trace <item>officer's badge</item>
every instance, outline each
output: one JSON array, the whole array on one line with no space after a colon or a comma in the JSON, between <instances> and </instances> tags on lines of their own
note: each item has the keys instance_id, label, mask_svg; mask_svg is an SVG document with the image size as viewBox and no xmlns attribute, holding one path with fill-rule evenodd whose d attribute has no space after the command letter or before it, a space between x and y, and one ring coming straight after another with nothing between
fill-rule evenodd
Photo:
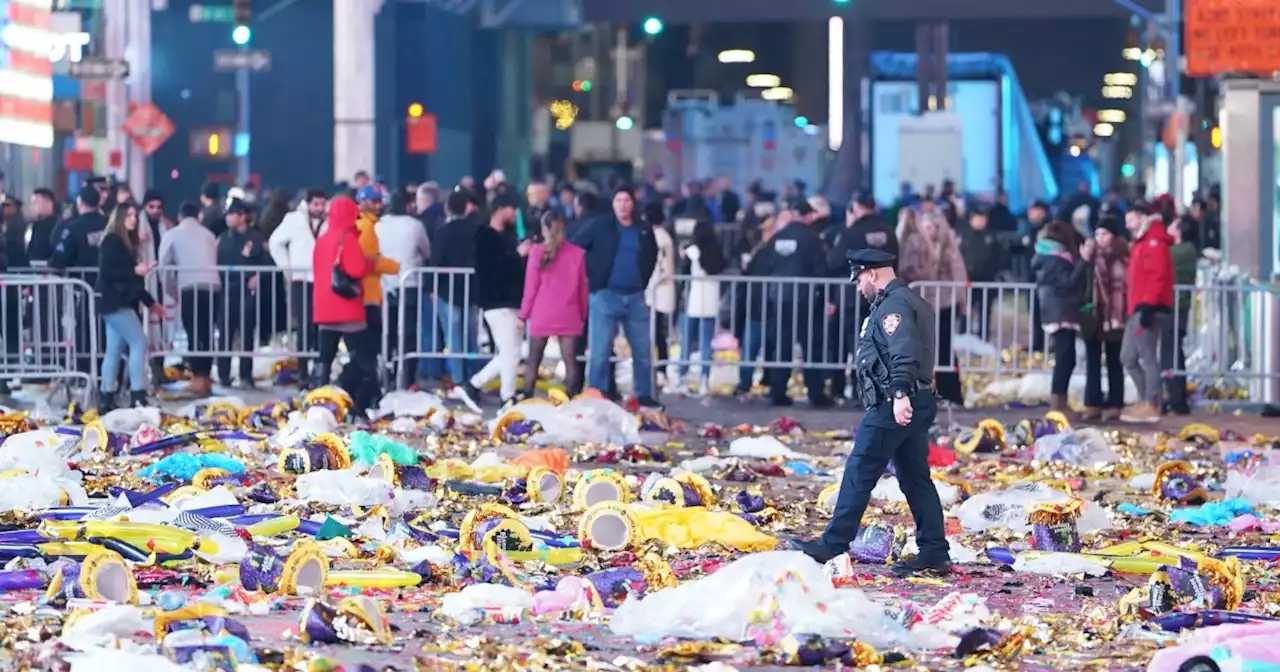
<instances>
[{"instance_id":1,"label":"officer's badge","mask_svg":"<svg viewBox=\"0 0 1280 672\"><path fill-rule=\"evenodd\" d=\"M882 318L882 325L884 330L887 335L891 336L895 334L901 323L902 317L900 313L893 313L887 315Z\"/></svg>"}]
</instances>

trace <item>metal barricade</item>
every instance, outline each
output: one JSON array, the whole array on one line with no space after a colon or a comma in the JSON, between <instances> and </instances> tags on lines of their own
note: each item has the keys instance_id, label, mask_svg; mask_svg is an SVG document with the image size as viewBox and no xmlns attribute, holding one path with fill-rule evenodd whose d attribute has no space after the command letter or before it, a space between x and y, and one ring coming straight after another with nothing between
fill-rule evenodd
<instances>
[{"instance_id":1,"label":"metal barricade","mask_svg":"<svg viewBox=\"0 0 1280 672\"><path fill-rule=\"evenodd\" d=\"M185 357L196 376L210 376L216 370L219 379L227 384L237 377L242 383L252 379L254 357L267 354L273 358L297 358L305 375L305 362L320 357L318 333L313 316L312 282L302 280L311 273L310 269L285 269L269 266L217 266L204 268L158 267L148 275L148 281L156 280L162 295L154 297L165 305L167 314L163 322L151 320L152 357ZM233 358L239 360L236 375L231 370Z\"/></svg>"},{"instance_id":2,"label":"metal barricade","mask_svg":"<svg viewBox=\"0 0 1280 672\"><path fill-rule=\"evenodd\" d=\"M1019 282L976 282L918 281L909 285L934 308L935 331L936 373L973 373L997 375L1015 375L1048 370L1043 331L1036 318L1037 300L1035 283Z\"/></svg>"},{"instance_id":3,"label":"metal barricade","mask_svg":"<svg viewBox=\"0 0 1280 672\"><path fill-rule=\"evenodd\" d=\"M479 371L485 357L480 350L483 321L472 292L473 269L420 267L402 270L399 276L385 281L384 320L387 326L382 343L383 360L391 371L396 387L406 387L412 380L423 378L438 380L447 372L455 382L465 381Z\"/></svg>"},{"instance_id":4,"label":"metal barricade","mask_svg":"<svg viewBox=\"0 0 1280 672\"><path fill-rule=\"evenodd\" d=\"M82 278L66 277L32 269L30 273L12 272L0 275L0 338L3 342L3 354L0 358L0 380L85 381L85 392L91 396L99 371L100 327L93 287Z\"/></svg>"}]
</instances>

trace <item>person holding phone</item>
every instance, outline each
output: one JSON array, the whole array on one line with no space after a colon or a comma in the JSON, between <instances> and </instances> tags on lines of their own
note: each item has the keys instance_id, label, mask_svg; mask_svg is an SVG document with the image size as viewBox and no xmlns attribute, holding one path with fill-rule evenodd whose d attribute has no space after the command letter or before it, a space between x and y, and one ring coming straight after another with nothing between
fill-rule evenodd
<instances>
[{"instance_id":1,"label":"person holding phone","mask_svg":"<svg viewBox=\"0 0 1280 672\"><path fill-rule=\"evenodd\" d=\"M129 201L116 206L104 231L99 248L99 263L95 291L99 298L99 312L106 326L106 343L100 390L102 394L99 411L104 413L114 408L119 385L118 372L119 362L124 350L128 349L128 370L130 389L130 405L136 407L146 406L145 378L148 343L146 333L138 311L138 303L144 304L153 315L163 318L165 308L145 289L144 278L157 265L155 261L139 262L139 213L137 205Z\"/></svg>"}]
</instances>

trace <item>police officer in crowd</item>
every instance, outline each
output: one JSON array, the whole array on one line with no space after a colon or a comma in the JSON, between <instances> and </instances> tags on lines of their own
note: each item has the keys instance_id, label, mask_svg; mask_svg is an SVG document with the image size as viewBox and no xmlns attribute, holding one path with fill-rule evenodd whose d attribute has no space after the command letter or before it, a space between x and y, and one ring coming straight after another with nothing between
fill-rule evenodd
<instances>
[{"instance_id":1,"label":"police officer in crowd","mask_svg":"<svg viewBox=\"0 0 1280 672\"><path fill-rule=\"evenodd\" d=\"M259 309L257 302L260 279L260 273L243 267L255 268L271 265L267 241L259 228L249 226L250 210L241 199L233 199L222 215L227 228L217 239L217 262L220 267L234 267L226 271L223 295L223 317L225 321L219 332L219 350L227 352L253 353L258 342L256 334ZM253 356L238 356L239 379L234 382L241 388L253 388ZM217 373L222 386L232 386L231 357L224 356L217 359Z\"/></svg>"},{"instance_id":2,"label":"police officer in crowd","mask_svg":"<svg viewBox=\"0 0 1280 672\"><path fill-rule=\"evenodd\" d=\"M870 314L861 324L856 355L857 394L867 410L857 428L832 517L822 536L817 540L792 542L796 548L823 563L845 552L856 537L872 491L891 460L916 524L919 553L914 559L894 564L893 572L901 577L923 572L950 572L949 548L944 533L943 509L930 476L928 434L938 410L932 383L936 326L932 307L902 281L892 269L896 257L878 249L865 249L850 254L851 280L857 284L858 291L872 301Z\"/></svg>"},{"instance_id":3,"label":"police officer in crowd","mask_svg":"<svg viewBox=\"0 0 1280 672\"><path fill-rule=\"evenodd\" d=\"M827 311L825 296L818 292L814 283L803 282L770 282L765 289L765 354L774 361L791 362L794 345L800 345L808 362L820 361L824 357L822 321ZM806 201L796 201L791 211L779 220L779 227L768 245L760 253L761 275L782 279L825 277L827 266L824 247L819 233L813 225L817 214ZM824 377L821 370L806 366L803 370L803 378L811 404L816 408L829 408L835 404L823 389ZM787 392L787 383L791 372L790 367L774 367L766 373L772 404L779 406L789 406L793 403Z\"/></svg>"},{"instance_id":4,"label":"police officer in crowd","mask_svg":"<svg viewBox=\"0 0 1280 672\"><path fill-rule=\"evenodd\" d=\"M100 242L108 220L102 211L103 192L95 182L90 182L80 190L76 200L76 216L57 225L53 232L54 248L48 262L51 268L66 272L69 278L84 280L91 288L97 282ZM99 328L99 343L105 342L100 326L90 324L88 309L93 297L80 297L77 292L75 308L75 337L78 371L89 372L90 328Z\"/></svg>"}]
</instances>

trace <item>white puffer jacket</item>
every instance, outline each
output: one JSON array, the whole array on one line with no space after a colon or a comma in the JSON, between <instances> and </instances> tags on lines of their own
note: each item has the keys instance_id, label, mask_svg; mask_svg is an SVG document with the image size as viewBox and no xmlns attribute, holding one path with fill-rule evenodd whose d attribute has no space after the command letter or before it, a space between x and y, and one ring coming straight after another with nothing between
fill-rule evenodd
<instances>
[{"instance_id":1,"label":"white puffer jacket","mask_svg":"<svg viewBox=\"0 0 1280 672\"><path fill-rule=\"evenodd\" d=\"M321 225L318 232L312 232L306 201L302 201L296 210L288 213L270 237L268 244L270 254L276 266L284 270L291 281L301 281L314 282L313 259L316 238L327 228L327 221ZM300 273L293 269L308 269Z\"/></svg>"}]
</instances>

